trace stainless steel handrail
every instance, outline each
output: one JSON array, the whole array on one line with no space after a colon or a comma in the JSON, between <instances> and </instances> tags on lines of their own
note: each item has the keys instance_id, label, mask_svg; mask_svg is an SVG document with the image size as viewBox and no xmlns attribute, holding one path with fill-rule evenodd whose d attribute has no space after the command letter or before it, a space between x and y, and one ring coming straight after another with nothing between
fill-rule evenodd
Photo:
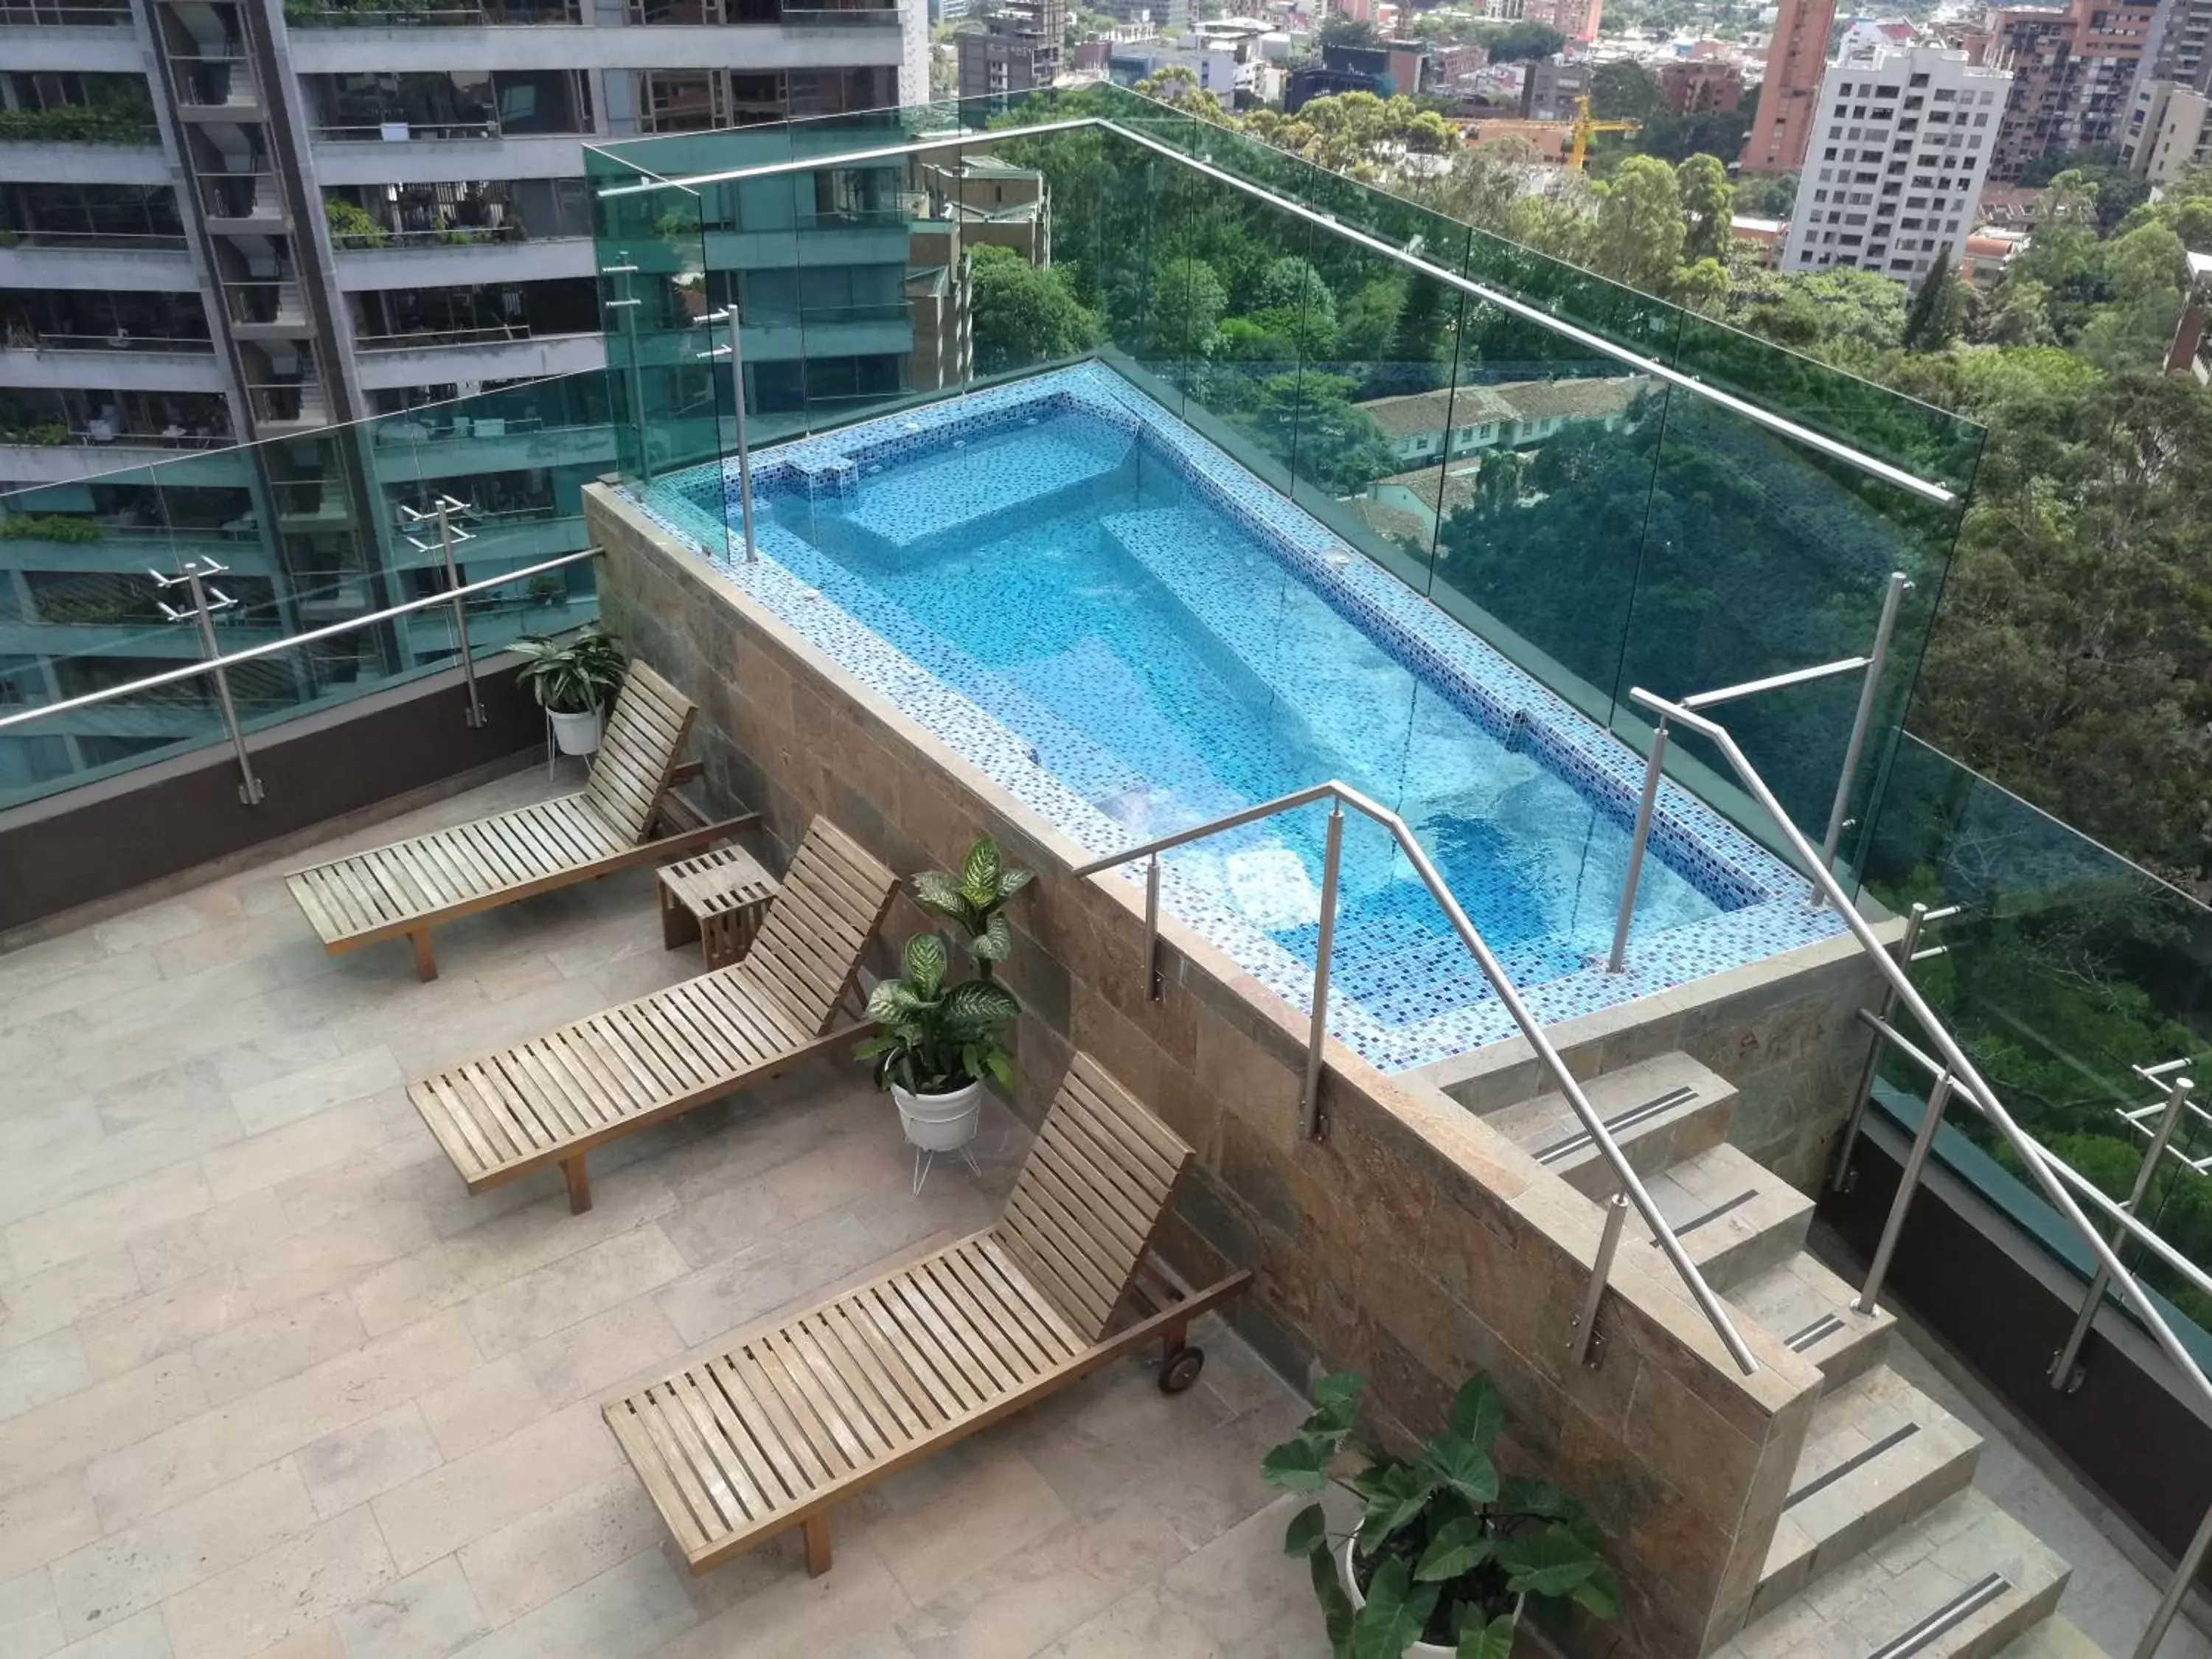
<instances>
[{"instance_id":1,"label":"stainless steel handrail","mask_svg":"<svg viewBox=\"0 0 2212 1659\"><path fill-rule=\"evenodd\" d=\"M1681 1280L1686 1291L1744 1375L1755 1374L1760 1366L1563 1059L1401 817L1346 785L1333 780L1081 866L1073 873L1084 878L1142 859L1148 860L1146 984L1155 987L1159 854L1175 848L1326 799L1333 801L1323 875L1322 904L1304 1107L1308 1135L1317 1127L1318 1085L1325 1023L1342 806L1350 806L1388 830L1564 1097ZM1584 1320L1574 1338L1578 1358L1589 1349L1589 1322Z\"/></svg>"},{"instance_id":2,"label":"stainless steel handrail","mask_svg":"<svg viewBox=\"0 0 2212 1659\"><path fill-rule=\"evenodd\" d=\"M599 556L604 550L593 546L489 578L220 656L209 658L117 685L0 716L0 732L36 720L110 702L160 686L191 679L419 611L452 605L459 600Z\"/></svg>"},{"instance_id":3,"label":"stainless steel handrail","mask_svg":"<svg viewBox=\"0 0 2212 1659\"><path fill-rule=\"evenodd\" d=\"M1956 1038L1912 983L1906 967L1886 947L1724 726L1684 706L1637 687L1629 693L1633 702L1706 738L1728 763L1739 781L1768 816L1804 872L1826 897L1885 981L1894 1005L1905 1009L1937 1052L1932 1057L1889 1032L1883 1033L1938 1078L1930 1114L1948 1093L1962 1093L2020 1158L2046 1199L2079 1236L2158 1346L2209 1407L2212 1407L2212 1382L2120 1257L2118 1248L2090 1223L2074 1192L2089 1193L2121 1230L2179 1267L2180 1261L2162 1239L2041 1146L2011 1116ZM2212 1546L2212 1510L2208 1510L2136 1648L2134 1659L2152 1659ZM1896 1224L1912 1195L1910 1183L1901 1183L1891 1219ZM2191 1267L2188 1275L2212 1291L2212 1284ZM1869 1306L1881 1286L1870 1279L1865 1297Z\"/></svg>"}]
</instances>

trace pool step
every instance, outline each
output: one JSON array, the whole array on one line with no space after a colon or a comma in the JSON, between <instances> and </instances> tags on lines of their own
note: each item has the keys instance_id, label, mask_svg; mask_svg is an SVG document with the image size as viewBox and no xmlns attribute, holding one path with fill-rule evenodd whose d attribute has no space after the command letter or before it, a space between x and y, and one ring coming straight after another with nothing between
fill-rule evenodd
<instances>
[{"instance_id":1,"label":"pool step","mask_svg":"<svg viewBox=\"0 0 2212 1659\"><path fill-rule=\"evenodd\" d=\"M2103 1649L2067 1620L2053 1613L1999 1650L1999 1659L2106 1659Z\"/></svg>"},{"instance_id":2,"label":"pool step","mask_svg":"<svg viewBox=\"0 0 2212 1659\"><path fill-rule=\"evenodd\" d=\"M1736 1283L1726 1293L1729 1304L1783 1344L1818 1364L1830 1389L1862 1373L1884 1356L1896 1321L1886 1309L1862 1315L1851 1305L1857 1291L1802 1250L1779 1264Z\"/></svg>"},{"instance_id":3,"label":"pool step","mask_svg":"<svg viewBox=\"0 0 2212 1659\"><path fill-rule=\"evenodd\" d=\"M1814 1207L1812 1200L1734 1146L1724 1143L1707 1148L1650 1176L1646 1183L1662 1213L1710 1285L1723 1292L1796 1255L1806 1238ZM1656 1252L1656 1240L1641 1227L1646 1249Z\"/></svg>"},{"instance_id":4,"label":"pool step","mask_svg":"<svg viewBox=\"0 0 2212 1659\"><path fill-rule=\"evenodd\" d=\"M1764 1614L1714 1652L1711 1659L1791 1659L1811 1653L1837 1659L1990 1659L2030 1633L2052 1613L2070 1576L2067 1565L1978 1490L1961 1490Z\"/></svg>"},{"instance_id":5,"label":"pool step","mask_svg":"<svg viewBox=\"0 0 2212 1659\"><path fill-rule=\"evenodd\" d=\"M1735 1096L1735 1087L1688 1055L1674 1051L1583 1081L1583 1090L1636 1172L1648 1177L1711 1149L1725 1137ZM1563 1094L1548 1093L1482 1114L1486 1122L1514 1141L1542 1164L1592 1197L1609 1197L1616 1184L1611 1171Z\"/></svg>"},{"instance_id":6,"label":"pool step","mask_svg":"<svg viewBox=\"0 0 2212 1659\"><path fill-rule=\"evenodd\" d=\"M1980 1443L1979 1437L1886 1364L1828 1389L1818 1401L1752 1604L1753 1617L1759 1617L1869 1548L1880 1548L1903 1528L1971 1483Z\"/></svg>"}]
</instances>

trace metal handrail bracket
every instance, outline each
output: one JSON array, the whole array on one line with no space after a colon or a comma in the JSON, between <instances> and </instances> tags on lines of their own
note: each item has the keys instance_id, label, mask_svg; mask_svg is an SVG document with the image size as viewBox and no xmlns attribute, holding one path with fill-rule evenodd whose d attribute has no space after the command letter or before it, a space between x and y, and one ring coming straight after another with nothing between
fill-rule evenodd
<instances>
[{"instance_id":1,"label":"metal handrail bracket","mask_svg":"<svg viewBox=\"0 0 2212 1659\"><path fill-rule=\"evenodd\" d=\"M1328 799L1333 803L1326 846L1313 1002L1300 1106L1302 1126L1310 1138L1320 1134L1319 1091L1325 1046L1330 950L1336 894L1334 869L1340 848L1342 809L1349 806L1386 829L1445 917L1610 1170L1619 1191L1633 1206L1735 1364L1747 1376L1761 1368L1717 1297L1692 1260L1593 1104L1487 945L1442 879L1410 829L1398 815L1340 781L1329 781L1080 866L1072 873L1079 878L1092 876L1218 834ZM1157 890L1149 875L1146 947L1148 972L1157 954ZM1577 1337L1578 1360L1589 1352Z\"/></svg>"}]
</instances>

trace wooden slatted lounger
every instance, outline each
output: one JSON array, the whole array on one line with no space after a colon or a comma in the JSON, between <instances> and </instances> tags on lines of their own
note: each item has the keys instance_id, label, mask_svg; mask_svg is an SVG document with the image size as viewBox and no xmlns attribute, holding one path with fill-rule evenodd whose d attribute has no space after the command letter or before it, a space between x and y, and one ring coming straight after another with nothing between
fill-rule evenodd
<instances>
[{"instance_id":1,"label":"wooden slatted lounger","mask_svg":"<svg viewBox=\"0 0 2212 1659\"><path fill-rule=\"evenodd\" d=\"M1191 1150L1085 1054L1078 1054L997 1224L798 1316L755 1330L729 1348L602 1407L604 1414L696 1574L794 1526L802 1531L810 1574L830 1567L829 1508L890 1474L1065 1387L1148 1340L1164 1342L1162 1388L1177 1392L1195 1379L1202 1356L1183 1341L1191 1318L1246 1286L1249 1272L1181 1295L1163 1271L1161 1296L1135 1282ZM1133 1318L1116 1327L1117 1312L1134 1300Z\"/></svg>"},{"instance_id":2,"label":"wooden slatted lounger","mask_svg":"<svg viewBox=\"0 0 2212 1659\"><path fill-rule=\"evenodd\" d=\"M737 963L410 1084L408 1094L473 1194L555 1163L562 1167L574 1212L591 1206L585 1157L590 1148L778 1074L866 1034L866 1025L831 1026L857 972L860 955L896 892L896 877L826 819L817 817L807 830L747 955Z\"/></svg>"},{"instance_id":3,"label":"wooden slatted lounger","mask_svg":"<svg viewBox=\"0 0 2212 1659\"><path fill-rule=\"evenodd\" d=\"M757 814L691 828L653 840L646 839L675 784L697 770L678 761L696 709L646 664L633 661L581 792L304 868L286 877L288 887L330 953L404 936L410 941L418 977L428 981L437 975L428 930L436 924L635 866L673 861L757 823Z\"/></svg>"}]
</instances>

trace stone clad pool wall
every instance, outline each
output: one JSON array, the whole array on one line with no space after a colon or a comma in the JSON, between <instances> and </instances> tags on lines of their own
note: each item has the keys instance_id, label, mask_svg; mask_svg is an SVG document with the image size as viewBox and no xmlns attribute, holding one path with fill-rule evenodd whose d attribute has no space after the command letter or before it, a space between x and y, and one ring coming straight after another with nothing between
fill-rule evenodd
<instances>
[{"instance_id":1,"label":"stone clad pool wall","mask_svg":"<svg viewBox=\"0 0 2212 1659\"><path fill-rule=\"evenodd\" d=\"M1571 1367L1565 1342L1598 1241L1598 1210L1453 1098L1519 1088L1517 1040L1422 1073L1386 1078L1333 1041L1322 1100L1329 1135L1316 1145L1296 1133L1305 1018L1171 915L1163 917L1164 1000L1142 995L1140 890L1132 884L1071 877L1085 850L900 708L892 696L859 683L767 607L610 489L586 489L586 523L607 556L600 585L605 616L624 641L702 706L696 742L715 805L757 807L786 849L823 812L902 872L955 864L976 832L988 830L1040 878L1015 908L1016 947L1003 975L1022 999L1016 1108L1036 1121L1075 1046L1091 1051L1199 1149L1164 1245L1194 1277L1226 1258L1255 1270L1255 1292L1235 1306L1238 1328L1297 1381L1316 1365L1367 1372L1379 1427L1391 1436L1425 1430L1468 1371L1492 1371L1510 1402L1507 1460L1583 1494L1606 1531L1629 1610L1589 1650L1692 1659L1739 1628L1803 1441L1819 1381L1814 1366L1755 1330L1746 1330L1762 1369L1744 1378L1670 1277L1624 1250L1601 1321L1608 1346L1597 1370ZM1759 1145L1791 1149L1791 1173L1808 1176L1840 1119L1862 1048L1847 1011L1871 996L1872 976L1832 940L1569 1023L1577 1070L1594 1071L1647 1044L1686 1047L1765 1103L1746 1116ZM878 950L927 924L902 898Z\"/></svg>"}]
</instances>

